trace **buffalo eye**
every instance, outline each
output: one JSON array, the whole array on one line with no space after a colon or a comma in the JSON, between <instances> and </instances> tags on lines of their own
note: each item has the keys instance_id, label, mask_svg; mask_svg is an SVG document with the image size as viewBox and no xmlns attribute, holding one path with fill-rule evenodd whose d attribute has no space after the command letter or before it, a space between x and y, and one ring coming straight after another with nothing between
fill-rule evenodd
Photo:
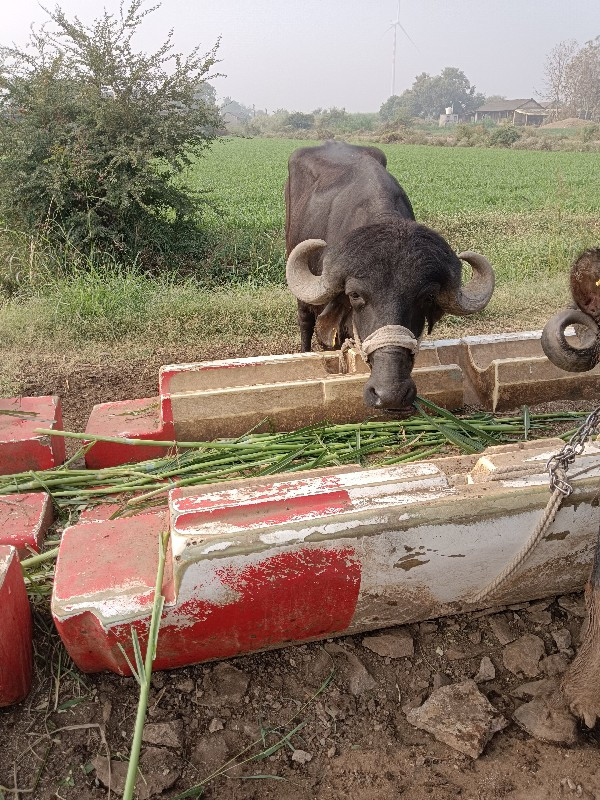
<instances>
[{"instance_id":1,"label":"buffalo eye","mask_svg":"<svg viewBox=\"0 0 600 800\"><path fill-rule=\"evenodd\" d=\"M436 303L438 291L438 287L432 286L423 290L419 295L419 303L426 307L430 307Z\"/></svg>"}]
</instances>

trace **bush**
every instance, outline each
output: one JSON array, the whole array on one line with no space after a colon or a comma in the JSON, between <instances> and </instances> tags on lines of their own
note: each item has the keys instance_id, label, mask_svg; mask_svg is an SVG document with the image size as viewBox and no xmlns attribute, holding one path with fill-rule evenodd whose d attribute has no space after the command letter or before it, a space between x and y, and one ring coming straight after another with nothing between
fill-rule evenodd
<instances>
[{"instance_id":1,"label":"bush","mask_svg":"<svg viewBox=\"0 0 600 800\"><path fill-rule=\"evenodd\" d=\"M590 124L581 128L580 135L583 142L589 142L593 141L599 137L600 131L600 126L597 124Z\"/></svg>"},{"instance_id":2,"label":"bush","mask_svg":"<svg viewBox=\"0 0 600 800\"><path fill-rule=\"evenodd\" d=\"M489 136L490 145L509 147L520 139L520 131L514 126L503 125L492 130Z\"/></svg>"},{"instance_id":3,"label":"bush","mask_svg":"<svg viewBox=\"0 0 600 800\"><path fill-rule=\"evenodd\" d=\"M146 267L167 259L195 257L201 251L202 239L198 226L200 197L175 181L179 175L214 139L219 119L210 85L205 82L216 57L216 48L202 56L196 48L188 57L173 53L170 36L154 55L134 52L131 40L152 8L143 9L144 0L132 0L127 8L121 6L120 15L105 14L86 28L77 18L70 21L59 7L48 13L57 30L34 31L27 49L0 48L0 212L6 225L14 230L64 243L86 250L92 248L130 259L138 255Z\"/></svg>"}]
</instances>

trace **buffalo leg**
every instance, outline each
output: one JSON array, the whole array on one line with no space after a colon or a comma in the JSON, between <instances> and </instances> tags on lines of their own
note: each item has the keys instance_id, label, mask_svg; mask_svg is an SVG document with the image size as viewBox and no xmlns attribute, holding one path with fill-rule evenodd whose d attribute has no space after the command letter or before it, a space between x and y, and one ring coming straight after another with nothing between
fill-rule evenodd
<instances>
[{"instance_id":1,"label":"buffalo leg","mask_svg":"<svg viewBox=\"0 0 600 800\"><path fill-rule=\"evenodd\" d=\"M308 305L298 300L298 319L301 336L301 352L311 352L311 344L315 326L315 315Z\"/></svg>"},{"instance_id":2,"label":"buffalo leg","mask_svg":"<svg viewBox=\"0 0 600 800\"><path fill-rule=\"evenodd\" d=\"M591 575L585 590L585 594L588 617L588 625L577 654L561 682L561 688L572 712L584 721L589 728L593 728L600 715L600 534L599 532Z\"/></svg>"}]
</instances>

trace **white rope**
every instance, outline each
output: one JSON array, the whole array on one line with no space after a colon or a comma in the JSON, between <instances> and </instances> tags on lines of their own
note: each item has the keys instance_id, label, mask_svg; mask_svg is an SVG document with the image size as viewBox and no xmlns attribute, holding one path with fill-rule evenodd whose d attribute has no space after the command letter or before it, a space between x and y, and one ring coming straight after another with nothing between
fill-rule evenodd
<instances>
[{"instance_id":1,"label":"white rope","mask_svg":"<svg viewBox=\"0 0 600 800\"><path fill-rule=\"evenodd\" d=\"M353 347L360 352L366 362L368 356L376 350L388 346L398 346L409 350L414 356L418 351L420 346L421 336L417 339L409 329L401 325L388 325L378 328L361 342L360 338L354 324L353 325L353 339L346 340L342 346L342 350L347 350L349 347Z\"/></svg>"},{"instance_id":2,"label":"white rope","mask_svg":"<svg viewBox=\"0 0 600 800\"><path fill-rule=\"evenodd\" d=\"M557 487L553 492L534 530L521 548L499 575L484 588L469 598L469 603L480 603L498 590L505 582L509 580L512 576L527 559L534 549L544 537L553 522L566 493Z\"/></svg>"}]
</instances>

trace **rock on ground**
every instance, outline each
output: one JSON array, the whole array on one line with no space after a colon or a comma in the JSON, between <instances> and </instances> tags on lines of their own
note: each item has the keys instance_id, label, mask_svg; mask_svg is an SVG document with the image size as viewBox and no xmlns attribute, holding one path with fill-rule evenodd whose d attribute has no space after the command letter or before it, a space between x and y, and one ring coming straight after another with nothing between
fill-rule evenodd
<instances>
[{"instance_id":1,"label":"rock on ground","mask_svg":"<svg viewBox=\"0 0 600 800\"><path fill-rule=\"evenodd\" d=\"M503 653L503 662L505 667L514 674L518 674L522 673L529 677L534 677L538 675L539 671L539 663L542 657L545 656L545 647L542 639L534 634L525 634L516 640L505 646Z\"/></svg>"},{"instance_id":2,"label":"rock on ground","mask_svg":"<svg viewBox=\"0 0 600 800\"><path fill-rule=\"evenodd\" d=\"M212 704L216 701L225 706L231 706L239 704L246 693L249 683L249 679L243 671L226 662L220 662L213 667L210 675L205 680L206 698L202 700L202 704Z\"/></svg>"},{"instance_id":3,"label":"rock on ground","mask_svg":"<svg viewBox=\"0 0 600 800\"><path fill-rule=\"evenodd\" d=\"M375 688L376 682L364 665L355 655L336 643L328 643L325 644L324 649L331 655L337 658L342 657L345 662L342 667L342 673L347 683L348 689L353 696L358 697L364 692Z\"/></svg>"},{"instance_id":4,"label":"rock on ground","mask_svg":"<svg viewBox=\"0 0 600 800\"><path fill-rule=\"evenodd\" d=\"M162 748L154 747L148 747L141 754L139 765L139 771L143 777L137 777L136 789L139 800L151 800L173 786L180 776L183 768L183 762L170 751Z\"/></svg>"},{"instance_id":5,"label":"rock on ground","mask_svg":"<svg viewBox=\"0 0 600 800\"><path fill-rule=\"evenodd\" d=\"M166 749L155 747L149 747L142 752L139 763L139 771L136 783L136 796L141 800L151 800L173 785L181 775L182 763L180 759ZM116 794L123 795L125 787L128 765L127 761L110 760L110 774L108 758L98 757L92 761L99 782Z\"/></svg>"},{"instance_id":6,"label":"rock on ground","mask_svg":"<svg viewBox=\"0 0 600 800\"><path fill-rule=\"evenodd\" d=\"M546 657L541 660L540 665L541 668L550 678L561 674L566 671L569 664L569 661L563 653L558 653Z\"/></svg>"},{"instance_id":7,"label":"rock on ground","mask_svg":"<svg viewBox=\"0 0 600 800\"><path fill-rule=\"evenodd\" d=\"M584 601L571 595L563 595L558 598L558 605L569 613L580 618L584 618L586 615L586 610Z\"/></svg>"},{"instance_id":8,"label":"rock on ground","mask_svg":"<svg viewBox=\"0 0 600 800\"><path fill-rule=\"evenodd\" d=\"M145 723L142 735L142 741L147 744L170 747L180 750L183 746L183 719L167 722Z\"/></svg>"},{"instance_id":9,"label":"rock on ground","mask_svg":"<svg viewBox=\"0 0 600 800\"><path fill-rule=\"evenodd\" d=\"M495 733L507 726L508 722L479 690L473 679L449 686L444 686L434 691L420 708L409 710L406 715L409 723L432 734L437 739L473 758L477 758Z\"/></svg>"},{"instance_id":10,"label":"rock on ground","mask_svg":"<svg viewBox=\"0 0 600 800\"><path fill-rule=\"evenodd\" d=\"M109 788L116 794L123 795L124 791L128 766L128 762L115 760L110 760L110 771L109 768L109 762L107 758L98 756L92 760L92 764L95 770L97 779L104 787Z\"/></svg>"},{"instance_id":11,"label":"rock on ground","mask_svg":"<svg viewBox=\"0 0 600 800\"><path fill-rule=\"evenodd\" d=\"M229 755L229 749L223 733L217 733L209 737L200 738L191 753L190 759L191 763L203 772L207 774L215 770L227 762Z\"/></svg>"},{"instance_id":12,"label":"rock on ground","mask_svg":"<svg viewBox=\"0 0 600 800\"><path fill-rule=\"evenodd\" d=\"M567 628L563 628L552 632L552 636L560 653L567 651L571 648L572 641L572 637L570 632Z\"/></svg>"},{"instance_id":13,"label":"rock on ground","mask_svg":"<svg viewBox=\"0 0 600 800\"><path fill-rule=\"evenodd\" d=\"M554 692L557 687L557 682L553 679L546 678L521 684L510 691L510 694L520 699L524 699Z\"/></svg>"},{"instance_id":14,"label":"rock on ground","mask_svg":"<svg viewBox=\"0 0 600 800\"><path fill-rule=\"evenodd\" d=\"M488 622L490 629L495 637L501 645L506 645L513 641L517 638L517 634L510 628L508 618L506 614L496 614L489 617Z\"/></svg>"},{"instance_id":15,"label":"rock on ground","mask_svg":"<svg viewBox=\"0 0 600 800\"><path fill-rule=\"evenodd\" d=\"M575 719L567 708L565 703L553 702L557 695L539 695L529 702L522 705L514 712L513 718L517 724L533 737L545 741L569 745L573 745L578 741L577 724Z\"/></svg>"},{"instance_id":16,"label":"rock on ground","mask_svg":"<svg viewBox=\"0 0 600 800\"><path fill-rule=\"evenodd\" d=\"M494 664L488 656L484 656L481 660L478 671L474 677L474 681L477 683L493 680L496 676L496 672Z\"/></svg>"},{"instance_id":17,"label":"rock on ground","mask_svg":"<svg viewBox=\"0 0 600 800\"><path fill-rule=\"evenodd\" d=\"M400 630L396 632L364 637L362 642L363 646L382 657L388 657L393 659L411 657L414 655L413 637L407 632Z\"/></svg>"},{"instance_id":18,"label":"rock on ground","mask_svg":"<svg viewBox=\"0 0 600 800\"><path fill-rule=\"evenodd\" d=\"M312 754L306 751L299 749L295 749L292 755L292 761L302 764L306 763L312 760Z\"/></svg>"}]
</instances>

